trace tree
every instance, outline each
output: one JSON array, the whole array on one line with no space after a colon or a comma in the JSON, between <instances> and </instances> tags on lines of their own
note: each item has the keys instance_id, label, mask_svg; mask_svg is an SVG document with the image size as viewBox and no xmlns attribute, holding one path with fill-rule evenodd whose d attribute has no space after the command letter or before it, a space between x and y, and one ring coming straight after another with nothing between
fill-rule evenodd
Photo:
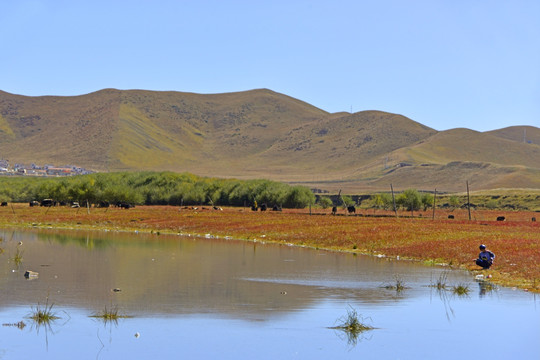
<instances>
[{"instance_id":1,"label":"tree","mask_svg":"<svg viewBox=\"0 0 540 360\"><path fill-rule=\"evenodd\" d=\"M391 195L387 193L379 193L381 194L376 194L371 196L371 201L372 199L375 208L388 210L388 209L392 207L393 203Z\"/></svg>"},{"instance_id":2,"label":"tree","mask_svg":"<svg viewBox=\"0 0 540 360\"><path fill-rule=\"evenodd\" d=\"M318 200L318 204L324 209L326 209L333 206L333 201L327 196L320 196Z\"/></svg>"},{"instance_id":3,"label":"tree","mask_svg":"<svg viewBox=\"0 0 540 360\"><path fill-rule=\"evenodd\" d=\"M434 198L433 195L427 193L423 193L421 197L421 202L423 206L424 211L426 211L428 207L432 207L434 202Z\"/></svg>"},{"instance_id":4,"label":"tree","mask_svg":"<svg viewBox=\"0 0 540 360\"><path fill-rule=\"evenodd\" d=\"M419 210L422 204L421 197L418 191L414 189L408 189L399 195L396 202L400 205L413 213L414 210Z\"/></svg>"},{"instance_id":5,"label":"tree","mask_svg":"<svg viewBox=\"0 0 540 360\"><path fill-rule=\"evenodd\" d=\"M355 204L354 200L349 196L347 195L342 195L341 197L343 204L344 207L350 206Z\"/></svg>"},{"instance_id":6,"label":"tree","mask_svg":"<svg viewBox=\"0 0 540 360\"><path fill-rule=\"evenodd\" d=\"M460 201L457 195L451 195L449 199L449 202L450 206L454 208L454 209L459 207Z\"/></svg>"}]
</instances>

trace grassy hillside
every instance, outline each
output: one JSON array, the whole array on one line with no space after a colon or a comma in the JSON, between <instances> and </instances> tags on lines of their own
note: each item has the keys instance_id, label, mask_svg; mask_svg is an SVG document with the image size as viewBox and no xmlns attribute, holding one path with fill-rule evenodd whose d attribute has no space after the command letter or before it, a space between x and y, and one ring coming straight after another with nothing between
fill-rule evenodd
<instances>
[{"instance_id":1,"label":"grassy hillside","mask_svg":"<svg viewBox=\"0 0 540 360\"><path fill-rule=\"evenodd\" d=\"M529 126L513 126L505 128L486 132L488 134L509 140L526 143L530 143L540 145L540 129L535 127Z\"/></svg>"},{"instance_id":2,"label":"grassy hillside","mask_svg":"<svg viewBox=\"0 0 540 360\"><path fill-rule=\"evenodd\" d=\"M355 191L386 189L391 183L398 187L459 189L466 180L484 189L496 187L540 187L540 129L533 127L514 127L482 133L466 129L456 129L439 132L400 115L377 111L330 114L299 100L265 89L223 94L206 94L105 89L91 94L68 97L49 96L29 97L0 92L0 155L12 163L72 164L100 171L115 171L166 170L218 177L263 178L307 185L336 192L340 189ZM527 141L522 141L525 132Z\"/></svg>"}]
</instances>

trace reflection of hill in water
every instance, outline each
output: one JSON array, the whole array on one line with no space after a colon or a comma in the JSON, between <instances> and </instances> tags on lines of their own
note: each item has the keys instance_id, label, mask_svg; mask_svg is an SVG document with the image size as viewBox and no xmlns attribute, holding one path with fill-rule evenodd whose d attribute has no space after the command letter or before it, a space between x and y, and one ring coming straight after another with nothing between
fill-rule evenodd
<instances>
[{"instance_id":1,"label":"reflection of hill in water","mask_svg":"<svg viewBox=\"0 0 540 360\"><path fill-rule=\"evenodd\" d=\"M0 283L3 289L9 289L0 298L1 306L22 305L34 305L45 300L46 296L58 306L75 306L97 311L113 304L128 312L153 314L214 313L267 317L278 313L309 308L316 302L324 301L328 298L359 301L370 303L393 300L393 295L379 286L392 279L395 273L403 274L421 270L425 277L432 271L409 263L393 262L344 254L308 250L300 248L216 239L204 239L124 233L40 231L36 233L16 233L6 245L13 250L20 239L24 242L23 264L19 272L12 273L13 264L4 262ZM39 279L26 281L22 275L26 269L39 271ZM121 292L112 292L113 288L120 288Z\"/></svg>"}]
</instances>

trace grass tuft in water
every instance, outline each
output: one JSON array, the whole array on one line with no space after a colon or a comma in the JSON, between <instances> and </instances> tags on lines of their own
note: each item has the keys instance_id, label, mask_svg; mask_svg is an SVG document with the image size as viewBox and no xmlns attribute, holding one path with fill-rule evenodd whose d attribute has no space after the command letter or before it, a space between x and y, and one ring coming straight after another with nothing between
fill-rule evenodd
<instances>
[{"instance_id":1,"label":"grass tuft in water","mask_svg":"<svg viewBox=\"0 0 540 360\"><path fill-rule=\"evenodd\" d=\"M34 308L32 308L32 311L28 317L29 319L33 320L36 324L41 325L47 325L51 322L56 320L60 318L52 311L53 305L48 303L48 297L44 306L39 304Z\"/></svg>"},{"instance_id":2,"label":"grass tuft in water","mask_svg":"<svg viewBox=\"0 0 540 360\"><path fill-rule=\"evenodd\" d=\"M22 262L23 260L23 256L22 256L24 252L19 249L17 249L15 254L11 260L15 263L15 265L19 266Z\"/></svg>"},{"instance_id":3,"label":"grass tuft in water","mask_svg":"<svg viewBox=\"0 0 540 360\"><path fill-rule=\"evenodd\" d=\"M461 283L452 287L452 292L457 295L460 296L464 296L469 294L470 290L469 285Z\"/></svg>"},{"instance_id":4,"label":"grass tuft in water","mask_svg":"<svg viewBox=\"0 0 540 360\"><path fill-rule=\"evenodd\" d=\"M346 316L339 319L340 324L332 328L338 329L355 334L356 333L360 333L368 330L372 330L374 328L364 323L366 322L363 317L357 313L355 309L351 307L347 312Z\"/></svg>"},{"instance_id":5,"label":"grass tuft in water","mask_svg":"<svg viewBox=\"0 0 540 360\"><path fill-rule=\"evenodd\" d=\"M330 328L335 329L343 331L347 335L348 343L355 346L358 341L360 335L367 331L374 329L372 326L367 325L364 318L360 315L359 315L355 309L351 307L347 312L347 315L338 319L339 325Z\"/></svg>"},{"instance_id":6,"label":"grass tuft in water","mask_svg":"<svg viewBox=\"0 0 540 360\"><path fill-rule=\"evenodd\" d=\"M400 292L406 289L405 283L403 279L399 275L395 275L394 278L394 282L383 286L385 288L391 290L396 290L396 292Z\"/></svg>"},{"instance_id":7,"label":"grass tuft in water","mask_svg":"<svg viewBox=\"0 0 540 360\"><path fill-rule=\"evenodd\" d=\"M445 271L441 273L437 281L433 284L431 286L436 288L438 290L445 290L447 287L447 281L448 273L449 272Z\"/></svg>"},{"instance_id":8,"label":"grass tuft in water","mask_svg":"<svg viewBox=\"0 0 540 360\"><path fill-rule=\"evenodd\" d=\"M21 330L23 330L26 325L27 324L23 322L25 321L20 320L22 321L20 321L16 323L5 323L1 325L5 326L16 327Z\"/></svg>"},{"instance_id":9,"label":"grass tuft in water","mask_svg":"<svg viewBox=\"0 0 540 360\"><path fill-rule=\"evenodd\" d=\"M105 323L111 321L115 322L122 318L128 318L132 316L124 315L120 314L117 306L112 306L109 308L105 307L104 310L93 315L91 317L102 319Z\"/></svg>"}]
</instances>

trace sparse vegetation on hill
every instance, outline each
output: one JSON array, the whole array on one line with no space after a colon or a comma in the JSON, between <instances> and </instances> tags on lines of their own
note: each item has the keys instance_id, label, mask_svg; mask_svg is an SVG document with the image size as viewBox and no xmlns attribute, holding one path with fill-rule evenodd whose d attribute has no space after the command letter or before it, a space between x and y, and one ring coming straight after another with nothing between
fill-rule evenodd
<instances>
[{"instance_id":1,"label":"sparse vegetation on hill","mask_svg":"<svg viewBox=\"0 0 540 360\"><path fill-rule=\"evenodd\" d=\"M244 179L267 179L318 188L337 193L339 189L352 193L369 192L385 190L391 182L399 190L414 188L425 190L461 191L465 180L470 181L475 190L502 188L540 188L540 129L530 126L514 127L482 133L466 129L455 129L439 132L404 116L378 111L331 114L294 98L265 89L233 93L208 95L188 93L106 89L91 94L67 97L50 96L30 97L0 92L0 154L13 162L75 164L95 171L163 171L188 172L202 176Z\"/></svg>"}]
</instances>

